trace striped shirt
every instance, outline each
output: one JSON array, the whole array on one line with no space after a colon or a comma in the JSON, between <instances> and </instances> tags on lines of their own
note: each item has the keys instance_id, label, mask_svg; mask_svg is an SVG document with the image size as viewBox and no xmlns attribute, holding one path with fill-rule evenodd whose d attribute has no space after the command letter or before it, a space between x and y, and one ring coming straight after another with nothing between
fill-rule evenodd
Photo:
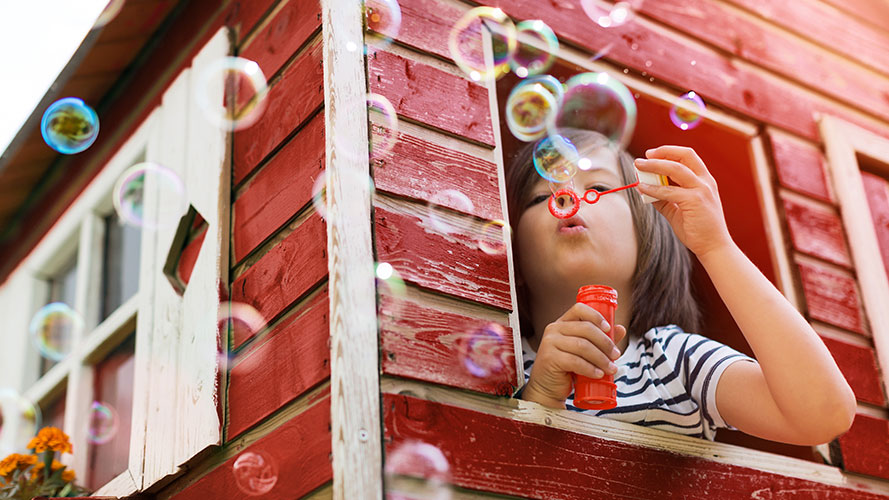
<instances>
[{"instance_id":1,"label":"striped shirt","mask_svg":"<svg viewBox=\"0 0 889 500\"><path fill-rule=\"evenodd\" d=\"M606 410L583 410L573 406L573 391L565 402L568 409L593 415L710 440L714 440L717 428L736 429L725 422L719 414L716 405L716 390L719 379L726 368L736 361L756 361L752 358L718 342L696 334L687 333L674 324L650 329L637 339L632 339L617 361L618 371L614 376L617 389L617 407ZM529 379L536 354L524 338L522 339L525 381Z\"/></svg>"}]
</instances>

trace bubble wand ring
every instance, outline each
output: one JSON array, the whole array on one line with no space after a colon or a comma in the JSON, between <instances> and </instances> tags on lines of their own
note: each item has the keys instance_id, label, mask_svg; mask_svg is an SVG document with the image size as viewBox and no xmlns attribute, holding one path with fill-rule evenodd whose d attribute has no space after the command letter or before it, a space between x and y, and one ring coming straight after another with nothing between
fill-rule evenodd
<instances>
[{"instance_id":1,"label":"bubble wand ring","mask_svg":"<svg viewBox=\"0 0 889 500\"><path fill-rule=\"evenodd\" d=\"M590 204L595 204L599 199L603 195L639 186L640 182L637 173L636 181L631 184L600 192L594 189L587 190L581 198L570 188L563 188L556 191L552 194L548 203L548 207L551 214L557 218L564 219L572 217L579 211L580 205L580 201L582 200ZM572 204L570 209L559 208L557 201L561 196L570 196Z\"/></svg>"}]
</instances>

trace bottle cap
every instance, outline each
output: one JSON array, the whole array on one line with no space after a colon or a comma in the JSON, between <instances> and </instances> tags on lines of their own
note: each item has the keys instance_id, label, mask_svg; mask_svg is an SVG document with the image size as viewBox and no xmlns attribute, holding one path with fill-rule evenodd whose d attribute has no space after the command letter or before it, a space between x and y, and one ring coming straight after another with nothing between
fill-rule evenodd
<instances>
[{"instance_id":1,"label":"bottle cap","mask_svg":"<svg viewBox=\"0 0 889 500\"><path fill-rule=\"evenodd\" d=\"M613 408L617 406L616 400L617 396L616 392L616 384L607 380L595 379L587 379L596 383L581 383L575 385L575 389L574 406L583 409L590 409L597 410ZM587 378L578 376L578 379Z\"/></svg>"}]
</instances>

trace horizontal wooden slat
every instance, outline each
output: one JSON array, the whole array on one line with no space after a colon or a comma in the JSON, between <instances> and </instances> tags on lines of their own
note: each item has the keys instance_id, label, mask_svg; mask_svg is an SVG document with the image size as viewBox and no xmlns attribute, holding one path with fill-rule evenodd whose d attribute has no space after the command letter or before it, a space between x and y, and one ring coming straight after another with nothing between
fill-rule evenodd
<instances>
[{"instance_id":1,"label":"horizontal wooden slat","mask_svg":"<svg viewBox=\"0 0 889 500\"><path fill-rule=\"evenodd\" d=\"M800 200L785 196L782 200L792 242L797 250L850 269L852 267L841 220L838 213L833 209L824 208L811 203L805 203Z\"/></svg>"},{"instance_id":2,"label":"horizontal wooden slat","mask_svg":"<svg viewBox=\"0 0 889 500\"><path fill-rule=\"evenodd\" d=\"M422 441L437 447L449 462L452 482L462 487L539 499L633 498L638 499L691 498L746 499L755 498L811 498L816 490L818 499L880 499L884 496L684 455L575 433L551 427L500 417L403 395L384 394L384 427L387 456L408 440Z\"/></svg>"},{"instance_id":3,"label":"horizontal wooden slat","mask_svg":"<svg viewBox=\"0 0 889 500\"><path fill-rule=\"evenodd\" d=\"M329 458L331 449L329 390L323 397L312 403L311 407L292 418L269 434L242 450L241 454L250 452L261 453L275 461L278 467L278 476L275 485L269 492L262 495L262 499L290 500L306 494L332 479L332 470ZM232 467L240 454L227 460L173 498L177 500L200 500L255 497L255 493L248 496L238 488Z\"/></svg>"},{"instance_id":4,"label":"horizontal wooden slat","mask_svg":"<svg viewBox=\"0 0 889 500\"><path fill-rule=\"evenodd\" d=\"M410 119L462 137L493 146L494 142L487 90L479 84L420 62L407 59L395 54L383 51L376 51L368 59L369 72L368 77L371 92L383 95L391 102L398 114Z\"/></svg>"},{"instance_id":5,"label":"horizontal wooden slat","mask_svg":"<svg viewBox=\"0 0 889 500\"><path fill-rule=\"evenodd\" d=\"M236 31L236 37L239 42L243 42L244 38L250 31L254 29L265 13L275 4L277 0L252 0L250 1L241 1L236 3L226 19L226 24Z\"/></svg>"},{"instance_id":6,"label":"horizontal wooden slat","mask_svg":"<svg viewBox=\"0 0 889 500\"><path fill-rule=\"evenodd\" d=\"M842 453L844 469L848 471L889 479L889 421L865 415L857 414L851 429L838 439Z\"/></svg>"},{"instance_id":7,"label":"horizontal wooden slat","mask_svg":"<svg viewBox=\"0 0 889 500\"><path fill-rule=\"evenodd\" d=\"M292 303L321 281L327 273L327 246L326 225L319 215L313 213L287 236L234 281L232 285L232 301L248 304L255 308L267 321L271 321ZM231 349L236 349L248 338L235 338Z\"/></svg>"},{"instance_id":8,"label":"horizontal wooden slat","mask_svg":"<svg viewBox=\"0 0 889 500\"><path fill-rule=\"evenodd\" d=\"M883 30L889 31L889 10L883 0L822 0L865 22L870 23Z\"/></svg>"},{"instance_id":9,"label":"horizontal wooden slat","mask_svg":"<svg viewBox=\"0 0 889 500\"><path fill-rule=\"evenodd\" d=\"M228 400L229 416L227 437L233 438L322 381L330 375L328 342L329 334L328 310L329 306L326 288L297 311L277 325L263 344L240 356L230 375Z\"/></svg>"},{"instance_id":10,"label":"horizontal wooden slat","mask_svg":"<svg viewBox=\"0 0 889 500\"><path fill-rule=\"evenodd\" d=\"M879 406L884 406L886 402L881 381L881 377L874 350L869 348L854 345L834 339L821 337L825 344L830 351L854 392L858 400Z\"/></svg>"},{"instance_id":11,"label":"horizontal wooden slat","mask_svg":"<svg viewBox=\"0 0 889 500\"><path fill-rule=\"evenodd\" d=\"M479 248L479 239L482 235L477 222L463 223L455 216L447 220L454 230L448 236L435 231L423 207L416 207L417 212L395 211L393 207L382 207L377 205L374 212L377 260L391 264L404 280L410 281L422 287L507 310L512 309L506 253L491 255Z\"/></svg>"},{"instance_id":12,"label":"horizontal wooden slat","mask_svg":"<svg viewBox=\"0 0 889 500\"><path fill-rule=\"evenodd\" d=\"M316 37L283 73L282 77L271 87L267 97L267 108L261 118L252 126L236 132L234 136L233 154L234 172L234 185L238 184L271 152L302 123L312 116L323 103L322 43L320 37Z\"/></svg>"},{"instance_id":13,"label":"horizontal wooden slat","mask_svg":"<svg viewBox=\"0 0 889 500\"><path fill-rule=\"evenodd\" d=\"M812 262L797 260L809 316L814 319L826 322L858 333L865 334L866 328L862 315L861 302L854 278L846 274Z\"/></svg>"},{"instance_id":14,"label":"horizontal wooden slat","mask_svg":"<svg viewBox=\"0 0 889 500\"><path fill-rule=\"evenodd\" d=\"M311 200L313 183L324 170L324 115L319 113L292 139L265 164L243 189L233 205L233 248L235 263L239 261L290 219Z\"/></svg>"},{"instance_id":15,"label":"horizontal wooden slat","mask_svg":"<svg viewBox=\"0 0 889 500\"><path fill-rule=\"evenodd\" d=\"M382 368L384 373L417 379L429 382L498 395L511 395L515 390L516 371L514 346L511 328L503 325L486 330L492 322L488 320L461 315L418 304L398 295L380 294L380 332L382 347ZM475 349L478 356L469 356L469 362L475 361L476 365L467 365L467 353L470 348ZM474 345L470 342L474 340L479 341ZM479 363L478 359L484 359L484 363Z\"/></svg>"},{"instance_id":16,"label":"horizontal wooden slat","mask_svg":"<svg viewBox=\"0 0 889 500\"><path fill-rule=\"evenodd\" d=\"M374 162L374 180L376 189L425 201L435 201L436 204L486 219L503 219L497 177L497 166L493 163L399 131L392 150L374 155L379 160ZM473 206L459 203L461 198L445 193L450 190L460 191ZM385 127L375 126L385 135L389 133Z\"/></svg>"},{"instance_id":17,"label":"horizontal wooden slat","mask_svg":"<svg viewBox=\"0 0 889 500\"><path fill-rule=\"evenodd\" d=\"M783 186L827 202L835 202L832 193L828 186L825 173L826 161L824 155L818 147L800 140L791 138L785 134L771 130L769 136L779 183Z\"/></svg>"},{"instance_id":18,"label":"horizontal wooden slat","mask_svg":"<svg viewBox=\"0 0 889 500\"><path fill-rule=\"evenodd\" d=\"M240 52L240 56L257 62L267 78L272 78L309 37L314 32L320 28L320 2L316 0L284 0L284 7L278 6L273 16L247 44Z\"/></svg>"}]
</instances>

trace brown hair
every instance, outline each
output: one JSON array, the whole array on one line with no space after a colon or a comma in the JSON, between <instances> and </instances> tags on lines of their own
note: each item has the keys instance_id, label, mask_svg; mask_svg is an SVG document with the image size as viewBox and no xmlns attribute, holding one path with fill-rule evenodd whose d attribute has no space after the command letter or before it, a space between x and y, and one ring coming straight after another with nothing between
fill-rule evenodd
<instances>
[{"instance_id":1,"label":"brown hair","mask_svg":"<svg viewBox=\"0 0 889 500\"><path fill-rule=\"evenodd\" d=\"M692 263L689 252L676 236L666 219L652 205L644 203L636 189L622 191L628 198L638 244L637 267L632 278L632 297L633 309L627 335L637 338L652 327L675 324L687 331L694 332L699 330L700 312L691 290ZM514 239L518 222L530 199L532 189L539 178L533 166L533 153L536 143L530 143L518 151L505 172L509 215ZM562 133L582 152L588 152L599 147L610 147L616 150L619 160L621 178L626 185L636 181L633 157L625 149L617 148L598 132L579 129L561 129ZM528 296L522 286L517 288L522 336L531 337L533 330L529 315ZM517 245L513 245L514 260L518 269Z\"/></svg>"}]
</instances>

